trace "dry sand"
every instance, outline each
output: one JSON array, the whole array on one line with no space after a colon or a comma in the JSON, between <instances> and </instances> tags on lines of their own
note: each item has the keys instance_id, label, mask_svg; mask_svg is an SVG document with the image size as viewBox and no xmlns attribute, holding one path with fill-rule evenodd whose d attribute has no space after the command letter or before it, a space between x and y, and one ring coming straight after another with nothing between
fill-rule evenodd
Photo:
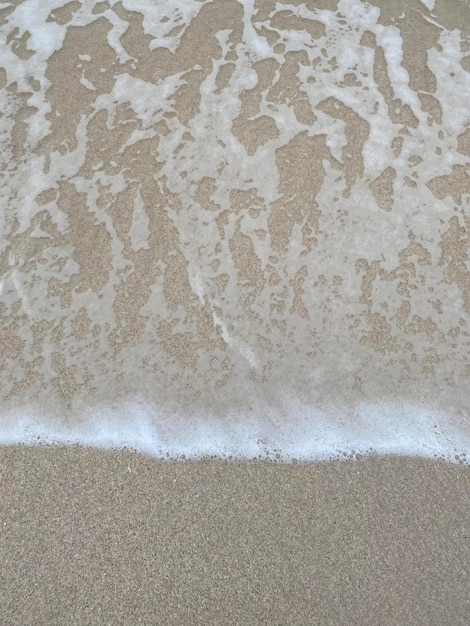
<instances>
[{"instance_id":1,"label":"dry sand","mask_svg":"<svg viewBox=\"0 0 470 626\"><path fill-rule=\"evenodd\" d=\"M58 624L285 624L462 625L470 623L469 580L470 544L470 468L410 459L369 458L362 461L301 466L216 462L164 463L130 454L77 449L34 449L14 448L0 450L1 488L1 575L0 608L2 625Z\"/></svg>"}]
</instances>

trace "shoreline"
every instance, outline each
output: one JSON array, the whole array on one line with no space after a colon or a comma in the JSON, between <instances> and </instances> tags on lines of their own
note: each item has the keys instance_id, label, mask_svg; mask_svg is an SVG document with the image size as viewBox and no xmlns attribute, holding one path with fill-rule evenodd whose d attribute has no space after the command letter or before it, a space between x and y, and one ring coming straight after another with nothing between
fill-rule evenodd
<instances>
[{"instance_id":1,"label":"shoreline","mask_svg":"<svg viewBox=\"0 0 470 626\"><path fill-rule=\"evenodd\" d=\"M375 455L407 456L413 458L440 459L453 463L470 463L470 436L464 414L456 408L447 412L424 405L415 405L398 402L386 404L364 404L350 408L319 410L294 399L281 405L255 406L244 412L233 411L226 415L211 415L195 412L189 416L168 414L145 402L127 402L119 409L107 407L95 407L75 416L63 410L52 419L20 407L3 417L0 426L0 445L77 445L106 450L132 450L156 459L199 459L208 458L245 460L270 459L282 462L312 462Z\"/></svg>"}]
</instances>

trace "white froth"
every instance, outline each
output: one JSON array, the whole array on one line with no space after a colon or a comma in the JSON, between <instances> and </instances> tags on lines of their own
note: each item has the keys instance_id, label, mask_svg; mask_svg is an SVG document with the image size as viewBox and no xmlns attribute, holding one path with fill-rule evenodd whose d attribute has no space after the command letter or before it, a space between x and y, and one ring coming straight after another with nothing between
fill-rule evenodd
<instances>
[{"instance_id":1,"label":"white froth","mask_svg":"<svg viewBox=\"0 0 470 626\"><path fill-rule=\"evenodd\" d=\"M435 0L420 0L423 5L430 11L432 11L434 8L435 4Z\"/></svg>"},{"instance_id":2,"label":"white froth","mask_svg":"<svg viewBox=\"0 0 470 626\"><path fill-rule=\"evenodd\" d=\"M470 463L470 438L450 423L445 415L424 405L413 405L396 403L358 406L354 416L342 411L323 411L301 404L297 399L285 400L282 407L275 409L267 405L247 414L233 415L223 424L210 416L195 415L185 418L167 414L140 401L128 402L122 408L112 407L90 410L80 425L66 426L33 412L21 411L4 416L0 436L0 445L75 444L105 449L129 449L160 459L194 459L206 457L241 460L266 459L283 462L303 462L353 458L359 455L404 455L443 460L453 463Z\"/></svg>"}]
</instances>

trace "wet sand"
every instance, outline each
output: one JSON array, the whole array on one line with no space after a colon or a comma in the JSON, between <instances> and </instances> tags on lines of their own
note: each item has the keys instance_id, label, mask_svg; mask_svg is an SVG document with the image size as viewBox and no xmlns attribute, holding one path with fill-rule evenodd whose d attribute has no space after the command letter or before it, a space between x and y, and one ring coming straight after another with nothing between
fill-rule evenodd
<instances>
[{"instance_id":1,"label":"wet sand","mask_svg":"<svg viewBox=\"0 0 470 626\"><path fill-rule=\"evenodd\" d=\"M469 394L470 305L469 230L470 133L468 107L470 96L470 11L461 0L402 3L326 0L316 3L236 2L141 3L134 12L131 2L66 3L52 8L26 2L1 8L0 35L8 44L1 59L0 94L7 108L1 121L3 173L0 250L1 382L0 444L76 442L101 447L131 446L158 457L207 455L315 460L368 451L452 459L470 453Z\"/></svg>"},{"instance_id":2,"label":"wet sand","mask_svg":"<svg viewBox=\"0 0 470 626\"><path fill-rule=\"evenodd\" d=\"M0 450L1 486L1 575L0 608L2 624L265 624L384 624L468 624L470 620L469 584L470 540L470 468L422 460L379 458L302 466L217 462L167 463L125 453L100 452L84 449L35 449L13 448Z\"/></svg>"}]
</instances>

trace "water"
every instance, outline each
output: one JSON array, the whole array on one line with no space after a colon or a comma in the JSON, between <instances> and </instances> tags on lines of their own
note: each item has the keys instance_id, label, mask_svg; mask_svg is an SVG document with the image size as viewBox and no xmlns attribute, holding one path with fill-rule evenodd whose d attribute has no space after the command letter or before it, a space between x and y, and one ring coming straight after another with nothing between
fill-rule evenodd
<instances>
[{"instance_id":1,"label":"water","mask_svg":"<svg viewBox=\"0 0 470 626\"><path fill-rule=\"evenodd\" d=\"M469 401L469 355L470 274L468 269L470 174L470 11L464 2L371 3L329 0L316 3L234 2L1 2L1 48L2 155L0 265L1 269L2 397L0 443L76 442L97 447L129 447L163 458L199 457L270 458L287 461L351 457L369 453L417 455L466 462L470 444Z\"/></svg>"}]
</instances>

